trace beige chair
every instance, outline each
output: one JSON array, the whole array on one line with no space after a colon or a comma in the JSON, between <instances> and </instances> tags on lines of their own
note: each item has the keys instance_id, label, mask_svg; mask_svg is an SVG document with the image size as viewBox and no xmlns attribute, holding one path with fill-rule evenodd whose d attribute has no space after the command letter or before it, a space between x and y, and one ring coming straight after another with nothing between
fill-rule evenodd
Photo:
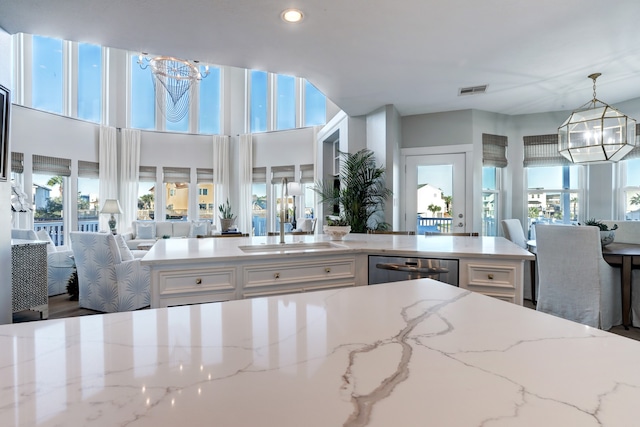
<instances>
[{"instance_id":1,"label":"beige chair","mask_svg":"<svg viewBox=\"0 0 640 427\"><path fill-rule=\"evenodd\" d=\"M620 276L619 269L612 267L603 259L599 229L595 227L559 225L540 225L536 226L537 260L539 282L537 310L590 326L606 330L622 323Z\"/></svg>"},{"instance_id":2,"label":"beige chair","mask_svg":"<svg viewBox=\"0 0 640 427\"><path fill-rule=\"evenodd\" d=\"M500 221L505 238L524 249L529 250L526 237L521 223L519 219L508 219ZM531 261L529 265L530 271L530 280L531 300L534 305L536 304L536 261Z\"/></svg>"}]
</instances>

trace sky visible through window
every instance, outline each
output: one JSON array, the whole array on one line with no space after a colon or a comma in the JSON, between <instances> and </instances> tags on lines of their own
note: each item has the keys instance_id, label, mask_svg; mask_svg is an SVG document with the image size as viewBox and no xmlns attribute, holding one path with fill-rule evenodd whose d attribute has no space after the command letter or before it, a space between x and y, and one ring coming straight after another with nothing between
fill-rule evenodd
<instances>
[{"instance_id":1,"label":"sky visible through window","mask_svg":"<svg viewBox=\"0 0 640 427\"><path fill-rule=\"evenodd\" d=\"M39 36L33 36L32 48L32 105L34 108L59 114L63 113L63 47L62 40Z\"/></svg>"}]
</instances>

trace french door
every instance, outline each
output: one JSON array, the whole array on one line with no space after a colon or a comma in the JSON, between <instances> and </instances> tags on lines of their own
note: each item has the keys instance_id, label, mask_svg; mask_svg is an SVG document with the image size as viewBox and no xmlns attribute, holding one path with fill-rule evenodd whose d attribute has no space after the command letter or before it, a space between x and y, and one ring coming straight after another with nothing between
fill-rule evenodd
<instances>
[{"instance_id":1,"label":"french door","mask_svg":"<svg viewBox=\"0 0 640 427\"><path fill-rule=\"evenodd\" d=\"M405 219L406 229L422 234L426 231L436 231L449 233L466 231L465 156L464 152L453 154L413 155L406 156L405 183Z\"/></svg>"}]
</instances>

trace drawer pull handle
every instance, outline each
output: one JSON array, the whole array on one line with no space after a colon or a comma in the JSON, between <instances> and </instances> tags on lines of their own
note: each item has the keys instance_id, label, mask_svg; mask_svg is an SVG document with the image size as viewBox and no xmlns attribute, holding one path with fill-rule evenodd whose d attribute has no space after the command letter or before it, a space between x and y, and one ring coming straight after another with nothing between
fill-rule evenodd
<instances>
[{"instance_id":1,"label":"drawer pull handle","mask_svg":"<svg viewBox=\"0 0 640 427\"><path fill-rule=\"evenodd\" d=\"M274 278L277 279L281 278L280 277L280 273L278 272L274 274Z\"/></svg>"},{"instance_id":2,"label":"drawer pull handle","mask_svg":"<svg viewBox=\"0 0 640 427\"><path fill-rule=\"evenodd\" d=\"M331 268L330 267L326 267L325 270L326 273L330 273L331 272Z\"/></svg>"},{"instance_id":3,"label":"drawer pull handle","mask_svg":"<svg viewBox=\"0 0 640 427\"><path fill-rule=\"evenodd\" d=\"M197 285L203 284L202 283L202 279L200 278L196 278L196 280L195 281Z\"/></svg>"},{"instance_id":4,"label":"drawer pull handle","mask_svg":"<svg viewBox=\"0 0 640 427\"><path fill-rule=\"evenodd\" d=\"M488 274L488 278L489 280L493 280L494 279L494 275L492 274Z\"/></svg>"}]
</instances>

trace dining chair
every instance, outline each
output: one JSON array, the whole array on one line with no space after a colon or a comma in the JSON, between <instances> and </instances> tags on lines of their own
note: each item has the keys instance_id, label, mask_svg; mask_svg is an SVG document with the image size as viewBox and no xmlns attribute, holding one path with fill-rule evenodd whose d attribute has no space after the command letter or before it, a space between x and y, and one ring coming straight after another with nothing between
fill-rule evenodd
<instances>
[{"instance_id":1,"label":"dining chair","mask_svg":"<svg viewBox=\"0 0 640 427\"><path fill-rule=\"evenodd\" d=\"M519 219L506 219L501 221L501 226L503 231L504 237L524 249L529 250L526 237L521 223ZM536 261L534 260L529 263L530 275L530 282L531 300L535 307L536 304ZM531 253L535 255L535 251Z\"/></svg>"},{"instance_id":2,"label":"dining chair","mask_svg":"<svg viewBox=\"0 0 640 427\"><path fill-rule=\"evenodd\" d=\"M609 265L603 258L599 229L595 227L590 227L559 225L537 225L536 230L537 264L538 268L538 289L537 310L580 323L605 330L622 323L620 279L620 270Z\"/></svg>"}]
</instances>

